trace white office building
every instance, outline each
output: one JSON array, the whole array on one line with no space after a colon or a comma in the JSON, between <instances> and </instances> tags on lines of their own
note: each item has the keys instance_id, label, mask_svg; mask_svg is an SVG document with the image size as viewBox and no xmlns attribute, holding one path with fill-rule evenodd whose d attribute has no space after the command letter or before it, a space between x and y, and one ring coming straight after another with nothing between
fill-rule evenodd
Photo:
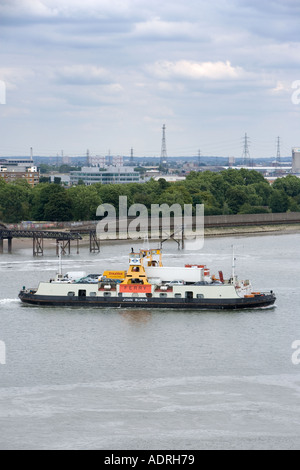
<instances>
[{"instance_id":1,"label":"white office building","mask_svg":"<svg viewBox=\"0 0 300 470\"><path fill-rule=\"evenodd\" d=\"M91 185L96 183L107 184L120 184L137 183L141 183L145 181L140 178L140 173L135 171L134 171L132 167L108 167L104 169L99 167L83 167L81 171L75 171L71 172L71 185L77 185L79 181L83 181L85 185Z\"/></svg>"}]
</instances>

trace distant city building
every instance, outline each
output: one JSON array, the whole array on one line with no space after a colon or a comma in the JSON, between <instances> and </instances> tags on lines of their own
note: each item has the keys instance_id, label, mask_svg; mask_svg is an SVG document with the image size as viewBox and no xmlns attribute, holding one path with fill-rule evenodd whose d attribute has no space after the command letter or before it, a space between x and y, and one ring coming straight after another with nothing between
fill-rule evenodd
<instances>
[{"instance_id":1,"label":"distant city building","mask_svg":"<svg viewBox=\"0 0 300 470\"><path fill-rule=\"evenodd\" d=\"M235 157L229 157L229 166L231 167L235 165L236 161Z\"/></svg>"},{"instance_id":2,"label":"distant city building","mask_svg":"<svg viewBox=\"0 0 300 470\"><path fill-rule=\"evenodd\" d=\"M103 168L106 166L106 157L100 156L89 156L89 166L97 166Z\"/></svg>"},{"instance_id":3,"label":"distant city building","mask_svg":"<svg viewBox=\"0 0 300 470\"><path fill-rule=\"evenodd\" d=\"M113 156L112 163L113 166L119 167L123 167L124 165L124 158L121 156Z\"/></svg>"},{"instance_id":4,"label":"distant city building","mask_svg":"<svg viewBox=\"0 0 300 470\"><path fill-rule=\"evenodd\" d=\"M124 165L124 157L122 156L93 156L89 154L88 155L87 159L88 165L89 167L97 166L103 168L111 166L118 167L123 167Z\"/></svg>"},{"instance_id":5,"label":"distant city building","mask_svg":"<svg viewBox=\"0 0 300 470\"><path fill-rule=\"evenodd\" d=\"M67 166L71 165L71 158L68 156L62 156L62 164L65 165L69 165Z\"/></svg>"},{"instance_id":6,"label":"distant city building","mask_svg":"<svg viewBox=\"0 0 300 470\"><path fill-rule=\"evenodd\" d=\"M279 171L282 176L285 176L292 173L292 167L290 166L251 166L247 167L247 166L242 165L240 166L236 166L230 167L226 166L222 168L226 170L230 168L237 170L245 169L251 171L253 170L260 173L264 176L273 176L279 173ZM205 168L211 170L210 166Z\"/></svg>"},{"instance_id":7,"label":"distant city building","mask_svg":"<svg viewBox=\"0 0 300 470\"><path fill-rule=\"evenodd\" d=\"M59 178L60 179L62 184L68 186L70 186L70 175L68 174L54 173L49 176L51 182L53 183L55 182L55 178Z\"/></svg>"},{"instance_id":8,"label":"distant city building","mask_svg":"<svg viewBox=\"0 0 300 470\"><path fill-rule=\"evenodd\" d=\"M300 174L300 148L294 148L292 152L292 172L296 174Z\"/></svg>"},{"instance_id":9,"label":"distant city building","mask_svg":"<svg viewBox=\"0 0 300 470\"><path fill-rule=\"evenodd\" d=\"M13 159L5 158L0 158L0 166L4 166L8 168L14 167L19 167L27 169L33 166L33 162L31 159L27 158L17 158Z\"/></svg>"},{"instance_id":10,"label":"distant city building","mask_svg":"<svg viewBox=\"0 0 300 470\"><path fill-rule=\"evenodd\" d=\"M179 181L184 181L186 180L186 176L172 175L159 175L152 178L156 181L160 181L158 180L163 179L170 183L181 182Z\"/></svg>"},{"instance_id":11,"label":"distant city building","mask_svg":"<svg viewBox=\"0 0 300 470\"><path fill-rule=\"evenodd\" d=\"M33 166L32 159L24 158L8 159L10 158L5 159L1 158L0 161L0 177L4 179L6 182L10 183L18 179L24 179L32 186L39 184L39 180L40 176L37 167Z\"/></svg>"},{"instance_id":12,"label":"distant city building","mask_svg":"<svg viewBox=\"0 0 300 470\"><path fill-rule=\"evenodd\" d=\"M145 176L149 178L153 178L159 175L161 175L161 172L157 169L151 169L146 171Z\"/></svg>"},{"instance_id":13,"label":"distant city building","mask_svg":"<svg viewBox=\"0 0 300 470\"><path fill-rule=\"evenodd\" d=\"M25 179L29 185L33 187L39 184L40 175L37 169L37 167L33 167L25 169L17 166L12 168L8 166L4 167L1 163L0 168L0 178L4 179L8 184L19 179Z\"/></svg>"},{"instance_id":14,"label":"distant city building","mask_svg":"<svg viewBox=\"0 0 300 470\"><path fill-rule=\"evenodd\" d=\"M191 162L187 162L183 164L183 170L186 171L199 171L199 166L197 162L193 162L193 161Z\"/></svg>"},{"instance_id":15,"label":"distant city building","mask_svg":"<svg viewBox=\"0 0 300 470\"><path fill-rule=\"evenodd\" d=\"M70 175L71 177L71 185L77 185L79 181L83 181L85 185L91 185L96 183L109 184L118 184L137 183L141 183L145 181L140 178L140 173L135 171L129 167L115 167L111 166L106 168L94 167L83 167L81 171L72 171Z\"/></svg>"}]
</instances>

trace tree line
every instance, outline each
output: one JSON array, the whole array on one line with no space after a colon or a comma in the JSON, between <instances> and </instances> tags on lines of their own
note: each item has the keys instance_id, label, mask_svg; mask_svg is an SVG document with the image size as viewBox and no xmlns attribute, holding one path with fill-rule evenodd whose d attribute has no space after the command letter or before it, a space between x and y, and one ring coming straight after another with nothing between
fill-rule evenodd
<instances>
[{"instance_id":1,"label":"tree line","mask_svg":"<svg viewBox=\"0 0 300 470\"><path fill-rule=\"evenodd\" d=\"M193 172L188 175L185 181L170 183L162 178L158 181L151 180L142 184L133 183L122 185L103 185L99 183L89 186L79 185L75 187L66 188L58 184L41 183L35 187L29 186L27 182L21 179L9 184L0 179L0 220L6 223L18 223L22 221L55 221L59 222L92 220L96 218L97 207L103 203L108 203L118 208L120 196L127 196L129 206L135 203L143 204L150 210L152 204L181 204L192 204L195 208L196 204L205 204L205 215L249 214L260 213L300 212L300 179L292 175L277 179L272 186L266 181L262 175L254 170L236 170L231 169L216 173L208 171L199 173Z\"/></svg>"}]
</instances>

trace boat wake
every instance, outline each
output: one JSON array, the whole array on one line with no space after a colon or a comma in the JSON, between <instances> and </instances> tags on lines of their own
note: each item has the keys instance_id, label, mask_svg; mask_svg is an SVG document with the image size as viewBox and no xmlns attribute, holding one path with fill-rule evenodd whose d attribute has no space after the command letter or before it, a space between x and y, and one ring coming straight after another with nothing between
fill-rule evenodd
<instances>
[{"instance_id":1,"label":"boat wake","mask_svg":"<svg viewBox=\"0 0 300 470\"><path fill-rule=\"evenodd\" d=\"M277 308L277 306L275 303L274 305L270 305L268 306L255 308L255 310L272 310Z\"/></svg>"},{"instance_id":2,"label":"boat wake","mask_svg":"<svg viewBox=\"0 0 300 470\"><path fill-rule=\"evenodd\" d=\"M20 302L20 300L18 299L0 299L0 305L4 305Z\"/></svg>"}]
</instances>

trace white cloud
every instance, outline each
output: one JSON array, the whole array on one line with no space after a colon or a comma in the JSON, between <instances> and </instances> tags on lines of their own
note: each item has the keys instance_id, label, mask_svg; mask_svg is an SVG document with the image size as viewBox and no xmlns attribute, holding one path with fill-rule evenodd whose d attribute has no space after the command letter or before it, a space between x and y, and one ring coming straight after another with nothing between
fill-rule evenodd
<instances>
[{"instance_id":1,"label":"white cloud","mask_svg":"<svg viewBox=\"0 0 300 470\"><path fill-rule=\"evenodd\" d=\"M186 60L181 60L176 62L164 61L157 61L153 66L148 66L148 70L156 76L164 80L171 79L206 80L204 79L215 80L234 80L242 78L245 74L244 70L240 67L233 67L229 61L224 62L220 61L216 62L194 62Z\"/></svg>"},{"instance_id":2,"label":"white cloud","mask_svg":"<svg viewBox=\"0 0 300 470\"><path fill-rule=\"evenodd\" d=\"M2 46L0 77L7 84L9 105L0 107L1 114L23 106L29 117L10 120L8 116L1 120L3 145L9 146L17 133L20 146L38 143L46 148L54 140L62 148L72 146L75 154L81 138L87 139L81 129L90 125L89 145L99 145L99 129L106 129L101 133L107 148L116 140L127 149L135 145L135 138L146 148L153 148L153 139L158 139L157 145L160 152L161 126L165 122L169 128L182 128L184 137L195 149L199 148L200 128L215 142L221 134L243 135L247 127L250 135L274 133L273 129L287 129L285 139L293 144L299 133L299 124L296 119L290 119L291 102L288 96L290 83L299 79L299 64L300 44L298 31L300 0L271 0L267 2L256 0L221 0L217 2L170 0L83 0L0 0L0 17ZM182 136L170 132L170 147L173 138L173 148L183 147Z\"/></svg>"},{"instance_id":3,"label":"white cloud","mask_svg":"<svg viewBox=\"0 0 300 470\"><path fill-rule=\"evenodd\" d=\"M191 38L197 35L197 31L196 27L192 23L184 21L179 22L165 21L158 17L156 17L144 22L140 22L135 25L135 29L133 33L134 36L149 38L154 40L158 38L163 39L178 39Z\"/></svg>"},{"instance_id":4,"label":"white cloud","mask_svg":"<svg viewBox=\"0 0 300 470\"><path fill-rule=\"evenodd\" d=\"M30 17L49 18L57 17L58 13L58 9L47 5L45 1L39 0L2 0L0 7L0 14L2 18L22 18L26 20Z\"/></svg>"},{"instance_id":5,"label":"white cloud","mask_svg":"<svg viewBox=\"0 0 300 470\"><path fill-rule=\"evenodd\" d=\"M100 19L106 19L111 16L124 17L134 13L135 5L137 2L137 7L136 11L138 11L138 2L135 0L85 0L84 2L81 0L1 0L0 7L0 17L6 20L25 22L31 21L36 22L40 22L58 19L67 21L74 19L81 21L88 18L91 20Z\"/></svg>"},{"instance_id":6,"label":"white cloud","mask_svg":"<svg viewBox=\"0 0 300 470\"><path fill-rule=\"evenodd\" d=\"M185 89L184 85L180 83L175 83L167 82L163 81L165 82L159 82L158 85L158 89L163 92L176 92L174 93L180 92L184 92L185 90Z\"/></svg>"},{"instance_id":7,"label":"white cloud","mask_svg":"<svg viewBox=\"0 0 300 470\"><path fill-rule=\"evenodd\" d=\"M292 91L291 88L291 83L284 83L280 81L279 81L275 87L270 90L272 94L277 95L284 93L290 93L290 95Z\"/></svg>"},{"instance_id":8,"label":"white cloud","mask_svg":"<svg viewBox=\"0 0 300 470\"><path fill-rule=\"evenodd\" d=\"M17 89L18 85L22 82L33 79L36 76L34 71L24 67L0 67L0 80L4 81L8 90L13 90Z\"/></svg>"},{"instance_id":9,"label":"white cloud","mask_svg":"<svg viewBox=\"0 0 300 470\"><path fill-rule=\"evenodd\" d=\"M59 69L55 72L55 78L61 83L75 85L104 84L111 83L112 80L108 71L104 68L96 66L88 65L69 65L71 66L66 66Z\"/></svg>"}]
</instances>

